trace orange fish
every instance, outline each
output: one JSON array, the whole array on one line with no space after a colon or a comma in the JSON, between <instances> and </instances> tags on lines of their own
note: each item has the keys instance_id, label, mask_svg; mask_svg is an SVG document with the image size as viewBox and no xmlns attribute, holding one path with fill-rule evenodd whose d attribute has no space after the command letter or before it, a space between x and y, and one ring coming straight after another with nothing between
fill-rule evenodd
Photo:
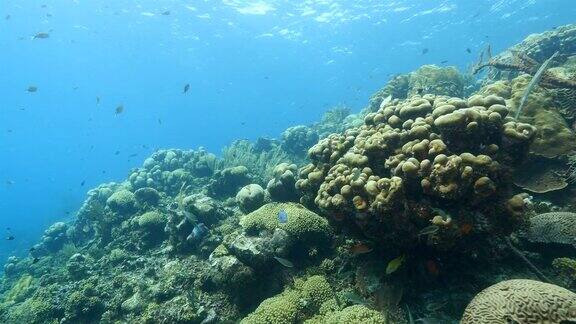
<instances>
[{"instance_id":1,"label":"orange fish","mask_svg":"<svg viewBox=\"0 0 576 324\"><path fill-rule=\"evenodd\" d=\"M357 255L360 254L364 254L369 253L373 251L373 248L363 243L358 243L349 248L349 251L353 254Z\"/></svg>"}]
</instances>

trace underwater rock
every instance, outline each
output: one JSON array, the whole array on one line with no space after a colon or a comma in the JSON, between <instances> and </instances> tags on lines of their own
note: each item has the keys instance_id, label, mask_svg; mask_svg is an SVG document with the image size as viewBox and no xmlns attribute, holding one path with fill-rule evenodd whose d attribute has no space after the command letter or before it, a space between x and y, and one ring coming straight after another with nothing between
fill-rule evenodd
<instances>
[{"instance_id":1,"label":"underwater rock","mask_svg":"<svg viewBox=\"0 0 576 324\"><path fill-rule=\"evenodd\" d=\"M553 243L571 245L576 247L576 213L568 212L550 212L537 215L530 218L528 228L525 236L530 242L547 243Z\"/></svg>"},{"instance_id":2,"label":"underwater rock","mask_svg":"<svg viewBox=\"0 0 576 324\"><path fill-rule=\"evenodd\" d=\"M336 221L352 221L367 237L401 248L409 247L418 242L419 232L437 216L435 209L449 209L458 204L460 212L444 220L444 229L438 233L433 248L448 249L457 242L462 227L474 227L476 216L479 224L487 220L494 223L493 230L509 231L520 222L521 217L503 217L512 181L505 175L524 159L536 131L533 126L516 122L508 116L509 110L503 98L495 96L472 96L468 100L439 96L414 96L406 101L393 100L376 112L366 115L364 126L326 137L308 151L312 163L302 168L296 186L303 194L301 203L316 206ZM444 204L449 201L453 202L451 207Z\"/></svg>"},{"instance_id":3,"label":"underwater rock","mask_svg":"<svg viewBox=\"0 0 576 324\"><path fill-rule=\"evenodd\" d=\"M244 293L253 283L257 279L254 270L240 261L236 256L230 254L224 246L219 246L213 251L209 257L210 267L209 275L211 280L216 286L217 288L229 291L235 294L244 295Z\"/></svg>"},{"instance_id":4,"label":"underwater rock","mask_svg":"<svg viewBox=\"0 0 576 324\"><path fill-rule=\"evenodd\" d=\"M236 200L238 204L241 211L245 213L249 213L259 208L264 204L265 196L265 191L260 185L256 184L250 184L240 189L236 196Z\"/></svg>"},{"instance_id":5,"label":"underwater rock","mask_svg":"<svg viewBox=\"0 0 576 324\"><path fill-rule=\"evenodd\" d=\"M107 207L114 212L123 215L129 215L136 212L136 199L134 195L130 190L123 189L113 193L107 200L106 203Z\"/></svg>"},{"instance_id":6,"label":"underwater rock","mask_svg":"<svg viewBox=\"0 0 576 324\"><path fill-rule=\"evenodd\" d=\"M313 145L317 142L319 137L317 133L311 128L307 126L301 125L297 125L289 128L282 133L282 141L281 145L282 149L292 155L301 156L305 156L307 149Z\"/></svg>"},{"instance_id":7,"label":"underwater rock","mask_svg":"<svg viewBox=\"0 0 576 324\"><path fill-rule=\"evenodd\" d=\"M243 263L259 271L265 271L270 269L275 263L274 256L286 256L292 247L293 242L287 232L281 229L275 229L272 234L257 236L248 236L243 233L238 234L231 242L224 243L228 251L239 259Z\"/></svg>"},{"instance_id":8,"label":"underwater rock","mask_svg":"<svg viewBox=\"0 0 576 324\"><path fill-rule=\"evenodd\" d=\"M523 323L556 323L576 321L576 294L564 288L555 285L527 279L517 279L500 282L487 288L478 294L467 306L460 324L485 323L504 324L512 322Z\"/></svg>"},{"instance_id":9,"label":"underwater rock","mask_svg":"<svg viewBox=\"0 0 576 324\"><path fill-rule=\"evenodd\" d=\"M273 178L268 183L266 189L272 200L278 202L297 201L298 197L298 192L295 187L295 185L297 178L297 167L295 164L281 163L274 168L273 173Z\"/></svg>"}]
</instances>

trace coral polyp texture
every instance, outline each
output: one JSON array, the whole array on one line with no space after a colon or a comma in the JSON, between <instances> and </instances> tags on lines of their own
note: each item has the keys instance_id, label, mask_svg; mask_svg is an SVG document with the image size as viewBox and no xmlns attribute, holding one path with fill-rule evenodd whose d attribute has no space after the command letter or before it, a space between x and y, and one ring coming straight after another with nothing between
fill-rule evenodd
<instances>
[{"instance_id":1,"label":"coral polyp texture","mask_svg":"<svg viewBox=\"0 0 576 324\"><path fill-rule=\"evenodd\" d=\"M429 226L437 226L435 233L441 240L433 240L436 247L449 247L457 238L472 232L508 232L523 219L523 198L510 193L510 171L525 158L536 128L528 124L517 122L508 116L510 110L503 98L493 95L471 97L467 100L452 97L425 95L401 101L395 100L366 116L364 125L323 139L308 151L312 163L302 168L296 186L304 194L300 202L318 207L333 220L353 222L367 237L402 248L407 247L416 242L420 231Z\"/></svg>"},{"instance_id":2,"label":"coral polyp texture","mask_svg":"<svg viewBox=\"0 0 576 324\"><path fill-rule=\"evenodd\" d=\"M477 295L467 307L460 324L485 323L501 324L511 323L571 323L576 321L576 294L564 288L551 284L525 279L518 279L504 281L487 288Z\"/></svg>"}]
</instances>

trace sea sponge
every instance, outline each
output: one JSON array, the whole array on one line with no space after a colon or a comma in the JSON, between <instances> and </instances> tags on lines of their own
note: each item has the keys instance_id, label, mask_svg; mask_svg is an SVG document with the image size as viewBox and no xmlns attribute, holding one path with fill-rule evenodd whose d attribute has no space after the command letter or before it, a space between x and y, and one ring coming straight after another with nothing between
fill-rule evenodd
<instances>
[{"instance_id":1,"label":"sea sponge","mask_svg":"<svg viewBox=\"0 0 576 324\"><path fill-rule=\"evenodd\" d=\"M240 224L245 231L250 234L256 234L261 231L265 230L271 233L277 228L283 229L298 241L309 246L323 245L329 242L332 235L332 231L326 219L323 218L299 204L293 203L270 203L265 205L253 212L245 216L240 220ZM281 211L285 211L287 215L287 219L285 223L281 223L278 215Z\"/></svg>"},{"instance_id":2,"label":"sea sponge","mask_svg":"<svg viewBox=\"0 0 576 324\"><path fill-rule=\"evenodd\" d=\"M517 323L556 323L576 321L576 294L564 288L555 285L527 279L515 279L501 282L487 288L474 297L466 309L460 324L485 323L504 324L512 322Z\"/></svg>"},{"instance_id":3,"label":"sea sponge","mask_svg":"<svg viewBox=\"0 0 576 324\"><path fill-rule=\"evenodd\" d=\"M128 215L136 211L135 207L136 203L135 195L131 191L124 189L122 189L115 192L107 199L106 204L113 212L123 215Z\"/></svg>"},{"instance_id":4,"label":"sea sponge","mask_svg":"<svg viewBox=\"0 0 576 324\"><path fill-rule=\"evenodd\" d=\"M238 204L240 209L245 213L249 213L261 207L264 203L265 195L265 191L260 185L256 184L250 184L240 189L236 196L236 200Z\"/></svg>"},{"instance_id":5,"label":"sea sponge","mask_svg":"<svg viewBox=\"0 0 576 324\"><path fill-rule=\"evenodd\" d=\"M532 242L566 244L576 246L576 213L568 212L550 212L537 215L530 218L529 225L526 235L527 239Z\"/></svg>"}]
</instances>

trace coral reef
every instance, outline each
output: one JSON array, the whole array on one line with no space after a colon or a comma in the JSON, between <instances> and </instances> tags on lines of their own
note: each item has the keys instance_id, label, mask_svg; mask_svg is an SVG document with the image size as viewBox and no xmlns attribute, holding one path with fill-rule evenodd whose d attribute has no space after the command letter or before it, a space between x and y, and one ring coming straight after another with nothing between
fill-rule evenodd
<instances>
[{"instance_id":1,"label":"coral reef","mask_svg":"<svg viewBox=\"0 0 576 324\"><path fill-rule=\"evenodd\" d=\"M576 320L576 294L559 286L526 279L515 279L501 282L485 289L474 298L465 310L461 323L465 324L472 323L508 323L512 322L523 323L553 323L570 322ZM540 307L543 303L546 307Z\"/></svg>"},{"instance_id":2,"label":"coral reef","mask_svg":"<svg viewBox=\"0 0 576 324\"><path fill-rule=\"evenodd\" d=\"M292 155L299 156L305 156L307 149L315 143L316 143L319 137L315 130L309 127L302 125L297 125L289 128L282 133L282 147L284 151Z\"/></svg>"},{"instance_id":3,"label":"coral reef","mask_svg":"<svg viewBox=\"0 0 576 324\"><path fill-rule=\"evenodd\" d=\"M506 173L524 158L536 128L527 124L517 123L507 116L509 111L503 98L492 96L473 96L466 101L462 99L428 95L423 97L416 96L404 101L395 100L365 117L365 126L348 130L343 134L334 134L322 140L309 150L310 164L302 168L296 185L303 193L302 203L317 206L334 220L352 222L368 237L389 247L408 248L419 241L420 231L431 225L439 226L431 247L445 249L455 244L460 236L462 226L471 227L476 234L487 230L478 227L480 223L490 222L491 231L508 232L522 219L506 207L513 195L507 191L511 182Z\"/></svg>"},{"instance_id":4,"label":"coral reef","mask_svg":"<svg viewBox=\"0 0 576 324\"><path fill-rule=\"evenodd\" d=\"M574 186L576 171L575 97L572 89L547 89L553 79L572 80L576 72L576 59L562 49L542 78L544 82L529 91L520 119L513 119L536 67L562 45L572 49L575 26L568 26L528 39L515 48L526 49L527 56L515 54L516 63L499 54L491 64L523 64L521 71L503 73L491 68L482 88L473 96L477 82L450 67L424 66L411 73L397 76L371 98L369 107L356 115L343 105L329 110L317 124L291 127L282 133L282 139L260 138L254 143L244 140L233 142L219 157L204 150L157 150L122 181L92 188L72 221L53 223L29 251L29 255L8 257L0 283L0 323L373 323L484 323L575 321L575 294L566 289L528 279L537 278L574 290L576 286Z\"/></svg>"},{"instance_id":5,"label":"coral reef","mask_svg":"<svg viewBox=\"0 0 576 324\"><path fill-rule=\"evenodd\" d=\"M246 186L245 186L238 192L236 196L236 200L239 204L239 208L245 213L249 213L259 208L264 204L265 198L265 191L260 185L256 184L251 184Z\"/></svg>"},{"instance_id":6,"label":"coral reef","mask_svg":"<svg viewBox=\"0 0 576 324\"><path fill-rule=\"evenodd\" d=\"M281 163L274 168L273 173L273 178L267 183L266 189L272 200L278 202L293 201L297 200L299 196L296 190L295 185L297 178L297 167L295 164Z\"/></svg>"},{"instance_id":7,"label":"coral reef","mask_svg":"<svg viewBox=\"0 0 576 324\"><path fill-rule=\"evenodd\" d=\"M371 97L367 112L375 112L381 108L382 104L389 95L394 99L404 99L409 98L415 95L429 94L456 97L463 97L469 95L475 87L474 82L470 77L462 74L455 67L439 67L435 65L425 65L410 73L393 77L385 86Z\"/></svg>"}]
</instances>

